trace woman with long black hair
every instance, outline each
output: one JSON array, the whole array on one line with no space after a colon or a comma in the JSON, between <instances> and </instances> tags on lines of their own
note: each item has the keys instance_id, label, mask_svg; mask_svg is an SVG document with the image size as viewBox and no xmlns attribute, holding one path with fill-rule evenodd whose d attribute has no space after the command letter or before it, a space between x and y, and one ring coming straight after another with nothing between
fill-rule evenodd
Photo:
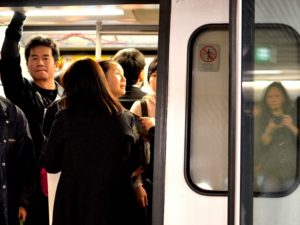
<instances>
[{"instance_id":1,"label":"woman with long black hair","mask_svg":"<svg viewBox=\"0 0 300 225\"><path fill-rule=\"evenodd\" d=\"M281 192L288 191L296 181L297 171L297 158L298 154L297 147L297 141L298 131L295 111L287 92L283 85L279 82L272 82L266 89L260 107L259 113L256 119L257 138L254 158L255 168L255 186L256 191L267 192Z\"/></svg>"},{"instance_id":2,"label":"woman with long black hair","mask_svg":"<svg viewBox=\"0 0 300 225\"><path fill-rule=\"evenodd\" d=\"M65 109L61 110L57 115L50 133L41 161L48 173L61 173L56 192L53 215L53 225L96 225L137 224L134 212L137 205L135 194L131 181L131 175L139 165L136 141L131 128L129 114L125 113L122 106L109 90L103 71L96 61L87 58L74 62L65 73L62 79L62 83L65 91Z\"/></svg>"}]
</instances>

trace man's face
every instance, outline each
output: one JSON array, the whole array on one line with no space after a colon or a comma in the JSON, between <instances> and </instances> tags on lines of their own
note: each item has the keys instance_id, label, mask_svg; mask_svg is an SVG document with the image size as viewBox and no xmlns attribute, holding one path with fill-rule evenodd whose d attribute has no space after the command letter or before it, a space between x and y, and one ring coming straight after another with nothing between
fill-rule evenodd
<instances>
[{"instance_id":1,"label":"man's face","mask_svg":"<svg viewBox=\"0 0 300 225\"><path fill-rule=\"evenodd\" d=\"M53 56L51 48L44 46L36 46L30 50L30 54L27 63L28 70L34 81L50 81L54 79L55 70L57 65L57 61L56 63Z\"/></svg>"}]
</instances>

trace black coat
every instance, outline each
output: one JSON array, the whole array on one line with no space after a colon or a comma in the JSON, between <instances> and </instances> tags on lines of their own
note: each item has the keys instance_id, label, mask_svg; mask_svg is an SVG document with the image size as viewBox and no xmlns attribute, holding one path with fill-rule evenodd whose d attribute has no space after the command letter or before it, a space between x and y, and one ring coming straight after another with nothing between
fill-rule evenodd
<instances>
[{"instance_id":1,"label":"black coat","mask_svg":"<svg viewBox=\"0 0 300 225\"><path fill-rule=\"evenodd\" d=\"M139 87L131 86L127 85L129 86L126 86L126 94L118 99L120 100L120 101L124 107L125 108L129 110L135 101L142 99L147 93L143 92Z\"/></svg>"},{"instance_id":2,"label":"black coat","mask_svg":"<svg viewBox=\"0 0 300 225\"><path fill-rule=\"evenodd\" d=\"M0 192L0 204L1 202L0 210L3 209L3 213L5 216L6 220L4 225L19 225L18 210L20 206L24 207L26 210L31 203L34 185L34 179L33 179L35 160L33 146L26 117L22 111L16 106L11 103L6 99L0 98L0 161L1 165L0 170L0 183L1 187Z\"/></svg>"},{"instance_id":3,"label":"black coat","mask_svg":"<svg viewBox=\"0 0 300 225\"><path fill-rule=\"evenodd\" d=\"M54 173L61 171L61 175L59 180L55 198L53 216L53 225L100 225L139 224L136 222L135 207L139 207L138 206L131 180L131 174L138 166L138 149L135 144L136 140L131 127L132 118L130 118L128 113L124 113L120 116L116 117L102 117L99 112L84 112L71 113L70 110L62 110L57 115L52 128L43 154L41 160L42 165L46 168L47 172Z\"/></svg>"}]
</instances>

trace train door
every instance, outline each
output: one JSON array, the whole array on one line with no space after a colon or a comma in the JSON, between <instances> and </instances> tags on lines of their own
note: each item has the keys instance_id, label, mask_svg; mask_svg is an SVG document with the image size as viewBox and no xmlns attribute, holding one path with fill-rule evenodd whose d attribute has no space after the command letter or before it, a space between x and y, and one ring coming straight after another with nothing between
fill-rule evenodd
<instances>
[{"instance_id":1,"label":"train door","mask_svg":"<svg viewBox=\"0 0 300 225\"><path fill-rule=\"evenodd\" d=\"M239 1L184 1L172 0L170 10L170 38L167 105L165 150L164 211L163 225L192 224L220 224L263 225L298 224L299 218L299 133L300 57L300 44L299 2L291 0L283 2L279 0ZM274 94L270 94L275 89L282 103L272 107Z\"/></svg>"},{"instance_id":2,"label":"train door","mask_svg":"<svg viewBox=\"0 0 300 225\"><path fill-rule=\"evenodd\" d=\"M190 224L188 225L210 224L227 225L228 158L229 102L229 87L230 83L229 68L229 35L228 28L225 24L229 24L229 1L224 0L208 1L179 1L173 0L171 6L170 38L167 112L166 131L165 197L164 208L164 224L169 225Z\"/></svg>"}]
</instances>

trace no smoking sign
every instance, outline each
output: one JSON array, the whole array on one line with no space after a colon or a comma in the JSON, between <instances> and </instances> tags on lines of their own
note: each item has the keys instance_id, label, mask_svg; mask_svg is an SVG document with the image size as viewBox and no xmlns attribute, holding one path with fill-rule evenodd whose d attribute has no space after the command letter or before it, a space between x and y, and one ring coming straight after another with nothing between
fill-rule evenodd
<instances>
[{"instance_id":1,"label":"no smoking sign","mask_svg":"<svg viewBox=\"0 0 300 225\"><path fill-rule=\"evenodd\" d=\"M220 53L220 49L219 45L213 44L202 44L198 47L199 67L200 71L214 72L219 70L219 63Z\"/></svg>"},{"instance_id":2,"label":"no smoking sign","mask_svg":"<svg viewBox=\"0 0 300 225\"><path fill-rule=\"evenodd\" d=\"M202 47L200 51L200 59L204 62L208 63L212 63L212 62L216 61L217 56L218 54L216 48L210 45L205 45L207 46Z\"/></svg>"}]
</instances>

